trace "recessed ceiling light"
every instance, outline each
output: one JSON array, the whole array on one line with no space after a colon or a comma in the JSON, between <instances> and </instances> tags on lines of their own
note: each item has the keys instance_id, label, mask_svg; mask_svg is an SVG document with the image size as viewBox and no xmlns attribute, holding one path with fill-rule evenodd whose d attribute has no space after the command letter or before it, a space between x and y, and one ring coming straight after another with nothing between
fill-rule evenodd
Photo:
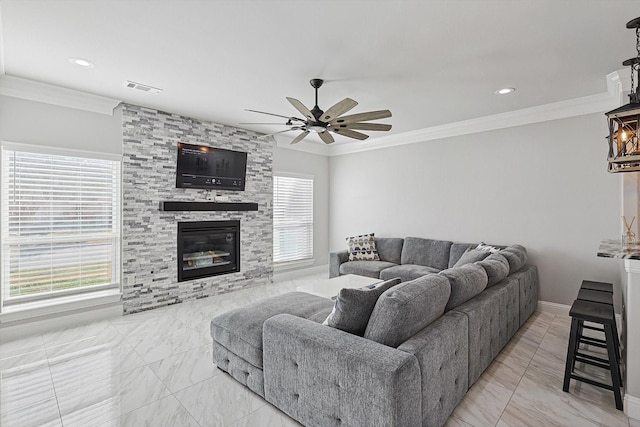
<instances>
[{"instance_id":1,"label":"recessed ceiling light","mask_svg":"<svg viewBox=\"0 0 640 427\"><path fill-rule=\"evenodd\" d=\"M495 90L495 94L500 95L504 95L512 93L515 91L515 88L502 88L496 91Z\"/></svg>"},{"instance_id":2,"label":"recessed ceiling light","mask_svg":"<svg viewBox=\"0 0 640 427\"><path fill-rule=\"evenodd\" d=\"M82 58L73 57L68 60L73 64L83 67L88 68L92 68L96 66L92 63L92 62Z\"/></svg>"}]
</instances>

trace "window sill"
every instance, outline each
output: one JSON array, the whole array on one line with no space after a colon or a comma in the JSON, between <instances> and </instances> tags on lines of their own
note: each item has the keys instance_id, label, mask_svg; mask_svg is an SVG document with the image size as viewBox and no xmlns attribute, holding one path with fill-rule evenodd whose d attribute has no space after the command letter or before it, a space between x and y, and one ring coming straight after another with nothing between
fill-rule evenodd
<instances>
[{"instance_id":1,"label":"window sill","mask_svg":"<svg viewBox=\"0 0 640 427\"><path fill-rule=\"evenodd\" d=\"M292 261L288 262L274 263L274 272L279 272L311 266L314 264L315 260L313 259L304 259L306 260Z\"/></svg>"},{"instance_id":2,"label":"window sill","mask_svg":"<svg viewBox=\"0 0 640 427\"><path fill-rule=\"evenodd\" d=\"M122 296L120 289L116 288L106 290L98 291L82 294L71 295L59 298L22 303L3 307L0 316L0 323L18 322L24 320L30 320L41 317L71 313L86 309L119 304Z\"/></svg>"}]
</instances>

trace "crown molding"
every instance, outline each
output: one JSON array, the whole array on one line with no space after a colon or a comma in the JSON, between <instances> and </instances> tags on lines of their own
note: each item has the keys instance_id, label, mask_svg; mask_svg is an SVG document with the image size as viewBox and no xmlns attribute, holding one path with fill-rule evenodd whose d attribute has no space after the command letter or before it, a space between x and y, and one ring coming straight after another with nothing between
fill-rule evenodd
<instances>
[{"instance_id":1,"label":"crown molding","mask_svg":"<svg viewBox=\"0 0 640 427\"><path fill-rule=\"evenodd\" d=\"M611 73L607 75L607 83L613 82L613 83L618 85L617 89L619 90L619 93L624 92L629 92L631 89L631 77L629 68L623 68Z\"/></svg>"},{"instance_id":2,"label":"crown molding","mask_svg":"<svg viewBox=\"0 0 640 427\"><path fill-rule=\"evenodd\" d=\"M607 93L603 93L584 97L493 115L431 127L375 139L368 142L355 142L330 148L330 156L334 156L397 146L495 130L595 113L607 111L620 106L618 97L612 97Z\"/></svg>"},{"instance_id":3,"label":"crown molding","mask_svg":"<svg viewBox=\"0 0 640 427\"><path fill-rule=\"evenodd\" d=\"M329 156L335 156L379 149L483 132L583 115L608 111L621 105L621 95L625 85L630 86L625 79L620 70L606 75L607 83L607 92L508 112L461 121L373 139L365 141L357 141L342 145L330 146Z\"/></svg>"},{"instance_id":4,"label":"crown molding","mask_svg":"<svg viewBox=\"0 0 640 427\"><path fill-rule=\"evenodd\" d=\"M113 115L113 111L116 106L120 104L120 100L87 93L75 90L52 85L17 77L5 75L0 75L0 95L9 96L28 100L82 110L107 115Z\"/></svg>"}]
</instances>

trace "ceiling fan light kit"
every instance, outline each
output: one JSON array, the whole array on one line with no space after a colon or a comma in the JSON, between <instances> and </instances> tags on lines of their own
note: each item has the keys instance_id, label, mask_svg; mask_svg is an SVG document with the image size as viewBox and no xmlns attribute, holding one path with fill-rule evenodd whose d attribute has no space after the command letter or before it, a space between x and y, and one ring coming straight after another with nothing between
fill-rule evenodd
<instances>
[{"instance_id":1,"label":"ceiling fan light kit","mask_svg":"<svg viewBox=\"0 0 640 427\"><path fill-rule=\"evenodd\" d=\"M318 107L318 90L325 81L321 79L315 78L310 80L310 85L315 89L315 106L310 110L301 102L294 98L286 97L287 101L306 119L292 116L287 116L255 110L245 110L252 112L284 118L288 121L282 125L289 126L289 129L265 136L273 135L296 130L303 130L300 134L292 140L291 144L298 143L311 133L316 133L325 144L331 144L335 141L331 133L360 140L368 139L369 135L353 130L388 131L393 127L389 124L369 123L368 121L392 117L391 111L387 110L374 111L343 116L359 104L352 99L346 98L324 111Z\"/></svg>"},{"instance_id":2,"label":"ceiling fan light kit","mask_svg":"<svg viewBox=\"0 0 640 427\"><path fill-rule=\"evenodd\" d=\"M630 66L631 72L631 91L629 95L630 103L605 113L608 119L609 132L608 141L609 146L608 159L608 171L612 173L640 171L640 63L640 17L630 21L625 25L629 29L635 29L636 35L636 56L623 62L623 66Z\"/></svg>"}]
</instances>

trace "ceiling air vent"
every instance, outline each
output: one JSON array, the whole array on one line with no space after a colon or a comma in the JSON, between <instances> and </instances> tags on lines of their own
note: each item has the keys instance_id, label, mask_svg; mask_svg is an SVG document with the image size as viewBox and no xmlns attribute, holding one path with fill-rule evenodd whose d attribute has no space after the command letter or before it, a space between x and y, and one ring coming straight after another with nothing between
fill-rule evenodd
<instances>
[{"instance_id":1,"label":"ceiling air vent","mask_svg":"<svg viewBox=\"0 0 640 427\"><path fill-rule=\"evenodd\" d=\"M131 81L127 81L124 86L126 87L144 92L153 93L157 94L162 92L162 89Z\"/></svg>"}]
</instances>

